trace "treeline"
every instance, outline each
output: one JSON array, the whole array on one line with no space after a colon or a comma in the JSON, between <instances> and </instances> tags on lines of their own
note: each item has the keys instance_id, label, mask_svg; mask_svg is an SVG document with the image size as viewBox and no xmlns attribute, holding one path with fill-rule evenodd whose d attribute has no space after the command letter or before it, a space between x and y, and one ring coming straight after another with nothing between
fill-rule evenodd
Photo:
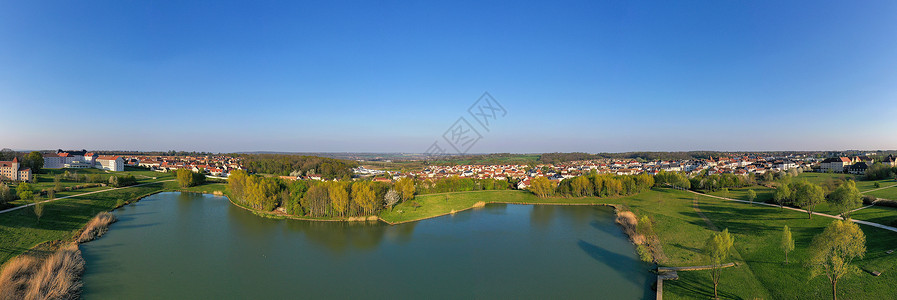
<instances>
[{"instance_id":1,"label":"treeline","mask_svg":"<svg viewBox=\"0 0 897 300\"><path fill-rule=\"evenodd\" d=\"M240 154L239 156L243 158L243 166L253 173L260 173L280 175L291 175L295 176L313 174L318 174L328 179L351 177L353 173L352 169L358 166L356 162L314 156L279 154Z\"/></svg>"},{"instance_id":2,"label":"treeline","mask_svg":"<svg viewBox=\"0 0 897 300\"><path fill-rule=\"evenodd\" d=\"M522 165L535 163L538 159L539 155L527 154L497 153L493 153L491 154L475 154L453 155L441 156L434 160L430 161L430 164L441 165L483 165L506 164L520 164Z\"/></svg>"},{"instance_id":3,"label":"treeline","mask_svg":"<svg viewBox=\"0 0 897 300\"><path fill-rule=\"evenodd\" d=\"M822 186L803 180L794 181L787 177L778 181L773 198L774 201L781 206L787 205L801 208L807 210L808 214L808 218L811 218L815 206L826 201L842 216L846 218L850 216L850 212L858 208L862 205L862 196L853 180L847 180L842 182L832 190L828 191Z\"/></svg>"},{"instance_id":4,"label":"treeline","mask_svg":"<svg viewBox=\"0 0 897 300\"><path fill-rule=\"evenodd\" d=\"M547 164L555 164L565 162L583 160L590 160L594 159L605 158L604 157L593 154L578 152L564 153L560 153L556 152L554 153L545 153L541 154L539 158L539 162Z\"/></svg>"},{"instance_id":5,"label":"treeline","mask_svg":"<svg viewBox=\"0 0 897 300\"><path fill-rule=\"evenodd\" d=\"M126 174L124 175L113 175L109 177L108 182L110 186L117 187L121 187L133 185L137 183L136 178L132 175Z\"/></svg>"},{"instance_id":6,"label":"treeline","mask_svg":"<svg viewBox=\"0 0 897 300\"><path fill-rule=\"evenodd\" d=\"M716 191L721 189L738 188L752 186L757 182L752 174L739 175L727 173L722 173L724 174L702 175L696 176L690 179L690 189L697 190Z\"/></svg>"},{"instance_id":7,"label":"treeline","mask_svg":"<svg viewBox=\"0 0 897 300\"><path fill-rule=\"evenodd\" d=\"M468 191L489 190L507 190L511 189L511 184L506 180L486 179L466 178L462 178L455 176L435 180L431 179L418 180L414 180L415 193L420 195L425 194Z\"/></svg>"},{"instance_id":8,"label":"treeline","mask_svg":"<svg viewBox=\"0 0 897 300\"><path fill-rule=\"evenodd\" d=\"M865 179L870 180L878 180L890 178L897 176L897 167L892 167L888 165L881 163L875 163L867 169L865 175Z\"/></svg>"},{"instance_id":9,"label":"treeline","mask_svg":"<svg viewBox=\"0 0 897 300\"><path fill-rule=\"evenodd\" d=\"M649 189L655 185L655 178L649 174L631 175L614 175L606 174L600 175L594 173L587 175L579 176L564 180L559 183L556 183L544 177L535 177L531 181L530 191L540 197L560 196L565 197L581 197L586 196L605 197L636 194Z\"/></svg>"},{"instance_id":10,"label":"treeline","mask_svg":"<svg viewBox=\"0 0 897 300\"><path fill-rule=\"evenodd\" d=\"M374 215L388 203L393 205L399 201L389 201L388 193L398 194L397 200L412 198L414 193L413 184L409 179L400 181L395 184L382 182L364 181L310 181L306 180L286 181L273 177L264 177L256 175L249 175L245 171L240 170L232 172L228 179L228 190L233 200L238 203L256 210L271 211L278 207L282 207L284 212L291 215L317 217L350 217Z\"/></svg>"},{"instance_id":11,"label":"treeline","mask_svg":"<svg viewBox=\"0 0 897 300\"><path fill-rule=\"evenodd\" d=\"M402 178L394 182L381 182L366 180L355 181L349 180L326 181L306 180L285 181L279 178L251 175L244 171L239 170L231 173L228 179L228 191L233 201L250 208L263 211L271 211L279 207L286 213L292 215L323 218L357 217L375 215L381 210L391 207L400 202L412 200L416 194L504 189L511 189L510 183L504 180L460 178L456 177L433 180L416 180L409 178Z\"/></svg>"}]
</instances>

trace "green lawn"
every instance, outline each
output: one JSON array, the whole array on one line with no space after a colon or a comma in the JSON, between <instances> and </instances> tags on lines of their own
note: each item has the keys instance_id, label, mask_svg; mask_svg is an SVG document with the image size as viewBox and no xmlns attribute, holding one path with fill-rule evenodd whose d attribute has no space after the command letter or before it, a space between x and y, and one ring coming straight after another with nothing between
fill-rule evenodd
<instances>
[{"instance_id":1,"label":"green lawn","mask_svg":"<svg viewBox=\"0 0 897 300\"><path fill-rule=\"evenodd\" d=\"M748 200L747 194L749 190L753 189L756 194L755 202L772 202L775 190L764 186L756 186L741 188L729 189L727 196L722 190L719 191L707 192L707 194L741 200Z\"/></svg>"},{"instance_id":2,"label":"green lawn","mask_svg":"<svg viewBox=\"0 0 897 300\"><path fill-rule=\"evenodd\" d=\"M877 223L885 225L897 227L897 208L889 207L877 206L873 206L852 213L851 217L858 220L863 220Z\"/></svg>"},{"instance_id":3,"label":"green lawn","mask_svg":"<svg viewBox=\"0 0 897 300\"><path fill-rule=\"evenodd\" d=\"M874 196L878 198L880 198L892 200L897 200L897 187L889 187L891 188L886 188L866 193L869 195Z\"/></svg>"},{"instance_id":4,"label":"green lawn","mask_svg":"<svg viewBox=\"0 0 897 300\"><path fill-rule=\"evenodd\" d=\"M844 174L808 172L803 172L796 178L806 180L812 183L821 185L830 179L839 179L844 180L851 179L856 181L858 190L863 191L874 189L875 183L879 183L881 187L897 184L893 179L888 179L873 181L862 180L862 176L848 174Z\"/></svg>"}]
</instances>

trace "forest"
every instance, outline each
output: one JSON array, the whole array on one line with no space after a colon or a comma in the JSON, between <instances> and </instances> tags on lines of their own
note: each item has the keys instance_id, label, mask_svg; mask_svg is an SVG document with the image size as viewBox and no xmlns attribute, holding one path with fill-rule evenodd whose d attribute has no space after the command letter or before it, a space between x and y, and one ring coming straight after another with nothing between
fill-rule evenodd
<instances>
[{"instance_id":1,"label":"forest","mask_svg":"<svg viewBox=\"0 0 897 300\"><path fill-rule=\"evenodd\" d=\"M283 154L240 154L239 157L243 158L243 166L252 173L256 173L280 175L291 175L296 176L314 174L318 174L327 179L339 179L352 176L354 168L358 166L356 162L315 156Z\"/></svg>"}]
</instances>

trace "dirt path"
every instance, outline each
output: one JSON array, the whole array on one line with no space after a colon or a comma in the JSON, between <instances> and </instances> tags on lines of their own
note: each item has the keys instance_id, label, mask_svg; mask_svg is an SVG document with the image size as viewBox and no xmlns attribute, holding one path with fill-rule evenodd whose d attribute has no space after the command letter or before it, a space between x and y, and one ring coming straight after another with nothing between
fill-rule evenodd
<instances>
[{"instance_id":1,"label":"dirt path","mask_svg":"<svg viewBox=\"0 0 897 300\"><path fill-rule=\"evenodd\" d=\"M175 179L165 180L161 181L151 182L140 184L124 187L114 188L97 191L83 193L69 196L61 197L49 200L42 201L38 203L48 203L48 202L60 200L75 197L93 194L106 192L116 190L129 188L142 186L152 184L160 183L170 181L174 181ZM36 204L34 203L27 204L11 208L0 211L0 215L1 214L32 206Z\"/></svg>"}]
</instances>

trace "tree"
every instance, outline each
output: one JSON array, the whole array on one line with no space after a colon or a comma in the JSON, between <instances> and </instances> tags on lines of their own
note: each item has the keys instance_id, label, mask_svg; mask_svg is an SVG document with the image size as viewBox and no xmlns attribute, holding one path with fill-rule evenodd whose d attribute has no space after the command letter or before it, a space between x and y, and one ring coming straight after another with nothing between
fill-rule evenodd
<instances>
[{"instance_id":1,"label":"tree","mask_svg":"<svg viewBox=\"0 0 897 300\"><path fill-rule=\"evenodd\" d=\"M728 198L729 192L728 188L723 188L722 190L723 196L724 198Z\"/></svg>"},{"instance_id":2,"label":"tree","mask_svg":"<svg viewBox=\"0 0 897 300\"><path fill-rule=\"evenodd\" d=\"M588 179L584 176L579 176L572 179L571 184L572 191L572 196L577 197L581 197L588 194L589 192L588 190L591 185Z\"/></svg>"},{"instance_id":3,"label":"tree","mask_svg":"<svg viewBox=\"0 0 897 300\"><path fill-rule=\"evenodd\" d=\"M779 206L780 204L780 208L783 208L784 204L788 202L791 197L791 190L790 185L786 182L780 182L777 187L774 195L774 199Z\"/></svg>"},{"instance_id":4,"label":"tree","mask_svg":"<svg viewBox=\"0 0 897 300\"><path fill-rule=\"evenodd\" d=\"M784 263L787 264L788 262L788 253L794 250L794 242L789 227L785 225L783 230L783 234L781 242L781 248L785 254L785 258Z\"/></svg>"},{"instance_id":5,"label":"tree","mask_svg":"<svg viewBox=\"0 0 897 300\"><path fill-rule=\"evenodd\" d=\"M395 189L389 189L385 196L385 200L386 204L390 209L391 211L394 206L394 205L398 203L400 199L400 197L398 193Z\"/></svg>"},{"instance_id":6,"label":"tree","mask_svg":"<svg viewBox=\"0 0 897 300\"><path fill-rule=\"evenodd\" d=\"M810 248L810 259L807 263L811 269L811 277L825 275L831 283L833 299L837 299L837 283L844 276L851 273L858 273L859 269L851 264L853 258L862 258L866 253L865 236L857 224L847 220L836 220L827 226L825 230L814 238Z\"/></svg>"},{"instance_id":7,"label":"tree","mask_svg":"<svg viewBox=\"0 0 897 300\"><path fill-rule=\"evenodd\" d=\"M37 221L39 224L39 221L43 213L43 208L44 204L41 201L40 197L35 197L33 206L35 215L37 217Z\"/></svg>"},{"instance_id":8,"label":"tree","mask_svg":"<svg viewBox=\"0 0 897 300\"><path fill-rule=\"evenodd\" d=\"M747 197L750 204L753 204L753 202L756 198L756 193L753 189L749 189L747 193Z\"/></svg>"},{"instance_id":9,"label":"tree","mask_svg":"<svg viewBox=\"0 0 897 300\"><path fill-rule=\"evenodd\" d=\"M706 242L704 250L710 261L710 272L714 287L714 297L718 299L718 294L717 290L722 270L722 264L728 259L734 243L734 238L729 233L727 228L724 231L712 234Z\"/></svg>"},{"instance_id":10,"label":"tree","mask_svg":"<svg viewBox=\"0 0 897 300\"><path fill-rule=\"evenodd\" d=\"M540 176L541 177L536 177L531 180L531 185L530 190L539 197L543 197L542 198L550 196L554 193L554 185L548 178Z\"/></svg>"},{"instance_id":11,"label":"tree","mask_svg":"<svg viewBox=\"0 0 897 300\"><path fill-rule=\"evenodd\" d=\"M808 212L808 219L812 219L812 211L815 206L816 205L824 201L824 191L820 186L806 181L800 181L794 184L794 190L792 197L796 205Z\"/></svg>"},{"instance_id":12,"label":"tree","mask_svg":"<svg viewBox=\"0 0 897 300\"><path fill-rule=\"evenodd\" d=\"M2 206L9 202L13 200L13 193L8 186L4 183L0 183L0 206Z\"/></svg>"},{"instance_id":13,"label":"tree","mask_svg":"<svg viewBox=\"0 0 897 300\"><path fill-rule=\"evenodd\" d=\"M44 163L43 157L41 153L36 151L34 151L24 156L23 160L22 165L26 167L31 168L32 174L40 173L43 167Z\"/></svg>"},{"instance_id":14,"label":"tree","mask_svg":"<svg viewBox=\"0 0 897 300\"><path fill-rule=\"evenodd\" d=\"M372 185L370 181L361 181L352 184L351 188L351 192L352 200L363 210L362 213L366 215L373 215L377 208L377 204L376 195L373 189Z\"/></svg>"},{"instance_id":15,"label":"tree","mask_svg":"<svg viewBox=\"0 0 897 300\"><path fill-rule=\"evenodd\" d=\"M23 182L18 185L16 189L16 193L19 198L19 199L26 200L30 200L33 198L34 194L32 188L32 187L29 183L25 183Z\"/></svg>"},{"instance_id":16,"label":"tree","mask_svg":"<svg viewBox=\"0 0 897 300\"><path fill-rule=\"evenodd\" d=\"M349 194L346 188L346 184L341 182L333 182L329 184L328 190L331 203L332 207L337 216L343 216L347 213L349 205Z\"/></svg>"},{"instance_id":17,"label":"tree","mask_svg":"<svg viewBox=\"0 0 897 300\"><path fill-rule=\"evenodd\" d=\"M184 169L179 169L175 171L179 185L183 188L195 186L203 183L205 179L205 175L200 173L196 173L190 170Z\"/></svg>"},{"instance_id":18,"label":"tree","mask_svg":"<svg viewBox=\"0 0 897 300\"><path fill-rule=\"evenodd\" d=\"M403 202L413 199L414 195L414 180L408 177L403 177L396 181L395 186L396 189L401 196Z\"/></svg>"},{"instance_id":19,"label":"tree","mask_svg":"<svg viewBox=\"0 0 897 300\"><path fill-rule=\"evenodd\" d=\"M851 211L862 206L862 197L856 186L855 182L853 180L849 180L843 183L830 194L828 200L832 205L844 219L849 218Z\"/></svg>"}]
</instances>

